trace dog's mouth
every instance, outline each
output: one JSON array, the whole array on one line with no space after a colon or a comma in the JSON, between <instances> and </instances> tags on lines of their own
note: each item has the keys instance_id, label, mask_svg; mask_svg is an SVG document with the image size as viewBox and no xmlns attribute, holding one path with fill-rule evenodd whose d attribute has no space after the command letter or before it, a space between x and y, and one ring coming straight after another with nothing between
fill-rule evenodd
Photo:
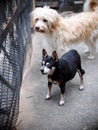
<instances>
[{"instance_id":1,"label":"dog's mouth","mask_svg":"<svg viewBox=\"0 0 98 130\"><path fill-rule=\"evenodd\" d=\"M45 33L45 31L43 30L35 30L36 32Z\"/></svg>"},{"instance_id":2,"label":"dog's mouth","mask_svg":"<svg viewBox=\"0 0 98 130\"><path fill-rule=\"evenodd\" d=\"M43 30L41 30L38 32L45 33L45 31Z\"/></svg>"},{"instance_id":3,"label":"dog's mouth","mask_svg":"<svg viewBox=\"0 0 98 130\"><path fill-rule=\"evenodd\" d=\"M40 72L44 75L48 74L46 73Z\"/></svg>"}]
</instances>

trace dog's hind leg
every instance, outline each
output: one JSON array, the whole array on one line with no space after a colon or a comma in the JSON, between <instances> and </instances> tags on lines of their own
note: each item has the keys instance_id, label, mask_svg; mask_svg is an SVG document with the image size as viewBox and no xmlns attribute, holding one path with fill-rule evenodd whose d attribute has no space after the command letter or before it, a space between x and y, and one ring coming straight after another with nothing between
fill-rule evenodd
<instances>
[{"instance_id":1,"label":"dog's hind leg","mask_svg":"<svg viewBox=\"0 0 98 130\"><path fill-rule=\"evenodd\" d=\"M60 83L61 94L61 98L59 102L59 106L63 106L65 102L64 98L65 96L65 83Z\"/></svg>"},{"instance_id":2,"label":"dog's hind leg","mask_svg":"<svg viewBox=\"0 0 98 130\"><path fill-rule=\"evenodd\" d=\"M78 72L80 79L80 85L79 90L83 90L84 89L83 82L83 76L85 72L82 68L81 70L78 70Z\"/></svg>"},{"instance_id":3,"label":"dog's hind leg","mask_svg":"<svg viewBox=\"0 0 98 130\"><path fill-rule=\"evenodd\" d=\"M65 96L64 94L61 94L61 99L59 103L59 106L63 106L65 102L64 100Z\"/></svg>"},{"instance_id":4,"label":"dog's hind leg","mask_svg":"<svg viewBox=\"0 0 98 130\"><path fill-rule=\"evenodd\" d=\"M79 90L83 90L84 89L83 82L83 76L85 73L86 72L82 69L81 64L81 59L79 55L79 59L78 70L77 69L80 79L80 85Z\"/></svg>"}]
</instances>

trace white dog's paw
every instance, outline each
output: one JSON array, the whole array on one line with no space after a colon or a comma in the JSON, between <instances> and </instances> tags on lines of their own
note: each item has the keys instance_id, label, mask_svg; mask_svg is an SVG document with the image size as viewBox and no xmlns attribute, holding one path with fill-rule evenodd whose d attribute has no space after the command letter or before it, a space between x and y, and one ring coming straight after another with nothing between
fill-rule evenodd
<instances>
[{"instance_id":1,"label":"white dog's paw","mask_svg":"<svg viewBox=\"0 0 98 130\"><path fill-rule=\"evenodd\" d=\"M89 54L90 53L89 49L86 49L85 52L85 54Z\"/></svg>"},{"instance_id":2,"label":"white dog's paw","mask_svg":"<svg viewBox=\"0 0 98 130\"><path fill-rule=\"evenodd\" d=\"M64 104L64 100L62 100L59 102L59 106L63 106Z\"/></svg>"},{"instance_id":3,"label":"white dog's paw","mask_svg":"<svg viewBox=\"0 0 98 130\"><path fill-rule=\"evenodd\" d=\"M48 94L47 94L45 99L48 100L52 97Z\"/></svg>"},{"instance_id":4,"label":"white dog's paw","mask_svg":"<svg viewBox=\"0 0 98 130\"><path fill-rule=\"evenodd\" d=\"M86 58L88 58L88 60L93 60L95 57L96 56L90 55Z\"/></svg>"},{"instance_id":5,"label":"white dog's paw","mask_svg":"<svg viewBox=\"0 0 98 130\"><path fill-rule=\"evenodd\" d=\"M84 90L84 86L82 84L79 88L79 90Z\"/></svg>"}]
</instances>

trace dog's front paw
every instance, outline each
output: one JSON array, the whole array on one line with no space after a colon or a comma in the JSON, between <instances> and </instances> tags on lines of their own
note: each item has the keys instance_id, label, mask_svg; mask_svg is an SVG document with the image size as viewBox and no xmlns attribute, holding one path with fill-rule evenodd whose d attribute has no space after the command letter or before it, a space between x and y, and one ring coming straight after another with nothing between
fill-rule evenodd
<instances>
[{"instance_id":1,"label":"dog's front paw","mask_svg":"<svg viewBox=\"0 0 98 130\"><path fill-rule=\"evenodd\" d=\"M79 88L80 92L82 90L84 90L84 86L82 84Z\"/></svg>"},{"instance_id":2,"label":"dog's front paw","mask_svg":"<svg viewBox=\"0 0 98 130\"><path fill-rule=\"evenodd\" d=\"M48 100L52 97L48 94L47 94L45 99Z\"/></svg>"},{"instance_id":3,"label":"dog's front paw","mask_svg":"<svg viewBox=\"0 0 98 130\"><path fill-rule=\"evenodd\" d=\"M64 101L62 99L59 103L59 106L63 106L64 105Z\"/></svg>"},{"instance_id":4,"label":"dog's front paw","mask_svg":"<svg viewBox=\"0 0 98 130\"><path fill-rule=\"evenodd\" d=\"M85 52L85 54L89 54L90 53L89 49L86 49Z\"/></svg>"}]
</instances>

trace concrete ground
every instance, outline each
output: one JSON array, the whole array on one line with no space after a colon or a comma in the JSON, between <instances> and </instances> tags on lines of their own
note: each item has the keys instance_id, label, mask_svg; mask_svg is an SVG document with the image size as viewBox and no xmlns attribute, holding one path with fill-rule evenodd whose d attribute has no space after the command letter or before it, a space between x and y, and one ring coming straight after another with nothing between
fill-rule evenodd
<instances>
[{"instance_id":1,"label":"concrete ground","mask_svg":"<svg viewBox=\"0 0 98 130\"><path fill-rule=\"evenodd\" d=\"M60 107L59 105L58 107L58 102L60 98L60 92L59 88L55 84L53 87L52 92L52 96L51 100L46 101L45 98L47 91L47 78L40 73L41 59L41 50L44 48L50 51L52 48L48 44L43 37L38 37L33 38L33 47L32 64L29 68L29 69L24 78L21 90L20 105L20 112L17 124L17 129L20 130L98 130L98 43L97 46L97 51L96 58L93 60L87 60L87 54L84 54L84 49L85 51L86 47L82 42L80 45L73 45L72 48L77 49L81 56L82 63L82 67L85 69L86 73L84 76L84 85L85 89L83 91L79 91L79 79L78 75L72 80L67 83L66 86L65 101L65 105Z\"/></svg>"}]
</instances>

